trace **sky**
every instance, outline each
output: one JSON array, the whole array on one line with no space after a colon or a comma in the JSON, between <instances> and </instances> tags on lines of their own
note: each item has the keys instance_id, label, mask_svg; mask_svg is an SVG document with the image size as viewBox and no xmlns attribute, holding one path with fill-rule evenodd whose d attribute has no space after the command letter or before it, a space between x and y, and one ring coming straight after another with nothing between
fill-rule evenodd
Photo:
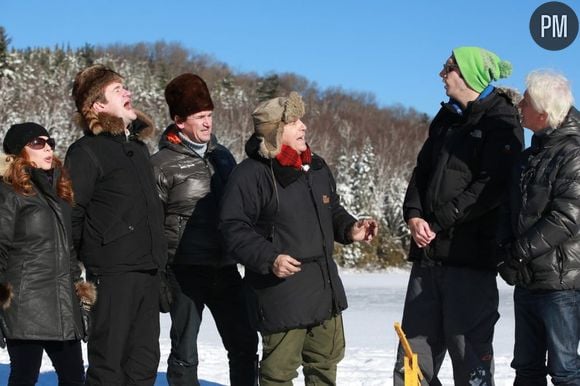
<instances>
[{"instance_id":1,"label":"sky","mask_svg":"<svg viewBox=\"0 0 580 386\"><path fill-rule=\"evenodd\" d=\"M301 75L322 89L338 87L346 91L373 93L380 107L399 105L410 107L433 116L446 96L438 73L454 47L468 45L482 46L513 64L513 75L498 83L525 91L525 75L535 68L551 68L568 76L580 99L580 36L563 51L548 51L538 46L531 37L529 26L531 14L545 1L529 0L487 0L483 2L456 1L318 0L215 0L207 1L183 0L99 1L77 0L0 0L0 25L4 26L15 48L69 46L75 48L88 44L105 46L109 44L165 41L178 43L195 53L209 55L219 62L224 62L235 72L254 72L260 75L289 72ZM580 15L580 0L564 0L576 13Z\"/></svg>"}]
</instances>

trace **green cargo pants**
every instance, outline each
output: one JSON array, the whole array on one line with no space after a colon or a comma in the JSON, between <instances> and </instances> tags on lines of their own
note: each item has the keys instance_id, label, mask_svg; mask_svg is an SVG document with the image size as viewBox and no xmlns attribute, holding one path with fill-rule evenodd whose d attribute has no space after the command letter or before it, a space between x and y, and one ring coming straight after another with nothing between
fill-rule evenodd
<instances>
[{"instance_id":1,"label":"green cargo pants","mask_svg":"<svg viewBox=\"0 0 580 386\"><path fill-rule=\"evenodd\" d=\"M338 315L321 324L307 329L297 329L262 336L263 354L260 364L260 386L274 385L279 386L283 385L292 386L292 380L298 376L297 368L302 364L305 381L305 385L311 386L320 385L336 385L337 365L344 356L345 344L342 316Z\"/></svg>"}]
</instances>

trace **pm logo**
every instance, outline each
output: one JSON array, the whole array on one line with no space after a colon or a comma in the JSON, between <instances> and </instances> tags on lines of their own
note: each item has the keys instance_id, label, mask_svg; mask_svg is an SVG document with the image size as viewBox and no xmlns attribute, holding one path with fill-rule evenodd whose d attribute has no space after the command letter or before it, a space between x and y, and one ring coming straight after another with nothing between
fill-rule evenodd
<instances>
[{"instance_id":1,"label":"pm logo","mask_svg":"<svg viewBox=\"0 0 580 386\"><path fill-rule=\"evenodd\" d=\"M578 19L573 9L561 2L547 2L538 7L532 15L530 21L530 32L535 42L541 47L545 49L554 51L561 50L569 46L575 39L578 33L579 26Z\"/></svg>"}]
</instances>

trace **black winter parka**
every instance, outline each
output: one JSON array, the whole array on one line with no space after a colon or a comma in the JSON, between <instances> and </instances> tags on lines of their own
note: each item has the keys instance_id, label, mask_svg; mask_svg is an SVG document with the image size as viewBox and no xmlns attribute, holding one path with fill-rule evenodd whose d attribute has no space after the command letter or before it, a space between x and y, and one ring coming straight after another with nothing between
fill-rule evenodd
<instances>
[{"instance_id":1,"label":"black winter parka","mask_svg":"<svg viewBox=\"0 0 580 386\"><path fill-rule=\"evenodd\" d=\"M219 203L229 175L236 164L235 160L230 151L218 143L213 134L203 158L182 144L170 142L166 137L169 132L176 132L175 125L170 125L161 136L158 152L152 156L158 193L164 205L165 217L165 233L168 240L168 263L214 266L219 267L236 263L223 252L223 243L217 228Z\"/></svg>"},{"instance_id":2,"label":"black winter parka","mask_svg":"<svg viewBox=\"0 0 580 386\"><path fill-rule=\"evenodd\" d=\"M414 217L425 218L437 236L426 248L419 248L412 239L409 257L410 261L419 261L425 257L446 265L469 267L480 269L495 269L496 228L499 218L500 204L507 200L507 191L510 169L523 148L523 130L519 122L518 113L510 97L502 89L495 89L483 99L470 102L461 115L450 103L444 104L430 125L429 135L420 152L409 184L404 202L404 221Z\"/></svg>"},{"instance_id":3,"label":"black winter parka","mask_svg":"<svg viewBox=\"0 0 580 386\"><path fill-rule=\"evenodd\" d=\"M7 325L6 338L28 340L49 340L54 341L77 340L83 338L79 301L75 293L74 283L81 281L81 269L72 246L71 215L70 205L59 197L45 173L35 168L30 171L35 195L25 196L14 191L12 186L0 180L0 283L11 285L14 296L8 309L2 311ZM53 177L55 181L58 177L58 169Z\"/></svg>"},{"instance_id":4,"label":"black winter parka","mask_svg":"<svg viewBox=\"0 0 580 386\"><path fill-rule=\"evenodd\" d=\"M533 136L531 146L522 154L520 167L511 192L511 227L514 237L510 250L513 256L524 261L531 272L531 284L517 283L530 289L555 290L580 289L580 113L573 107L558 129L550 128Z\"/></svg>"},{"instance_id":5,"label":"black winter parka","mask_svg":"<svg viewBox=\"0 0 580 386\"><path fill-rule=\"evenodd\" d=\"M329 319L347 307L346 295L332 256L334 240L344 244L351 242L346 235L356 220L340 205L332 174L323 159L314 154L309 172L281 166L276 159L263 159L258 153L259 141L256 136L252 136L245 147L249 157L236 167L230 177L222 202L219 228L223 235L229 253L247 268L245 278L255 296L252 300L258 329L265 334L312 326ZM287 278L282 279L275 276L271 270L274 261L279 254L287 254L302 262L301 271Z\"/></svg>"},{"instance_id":6,"label":"black winter parka","mask_svg":"<svg viewBox=\"0 0 580 386\"><path fill-rule=\"evenodd\" d=\"M133 125L129 136L112 128L98 134L88 133L71 145L67 152L65 164L69 169L74 189L76 205L73 211L73 236L80 260L93 275L126 272L152 270L165 267L167 248L163 227L163 208L156 191L152 165L147 147L140 139L146 135L137 121Z\"/></svg>"}]
</instances>

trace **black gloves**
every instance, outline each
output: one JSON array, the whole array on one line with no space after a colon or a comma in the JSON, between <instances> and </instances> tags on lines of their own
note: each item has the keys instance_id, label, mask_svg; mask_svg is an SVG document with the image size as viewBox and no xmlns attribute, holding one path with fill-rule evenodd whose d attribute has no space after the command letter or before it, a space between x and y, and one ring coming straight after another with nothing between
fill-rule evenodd
<instances>
[{"instance_id":1,"label":"black gloves","mask_svg":"<svg viewBox=\"0 0 580 386\"><path fill-rule=\"evenodd\" d=\"M511 250L511 245L506 246L500 246L500 251L498 254L498 258L497 269L501 277L510 285L522 285L524 286L531 283L533 277L531 270L523 259L514 256Z\"/></svg>"},{"instance_id":2,"label":"black gloves","mask_svg":"<svg viewBox=\"0 0 580 386\"><path fill-rule=\"evenodd\" d=\"M170 280L169 276L172 275L172 272L166 271L159 271L160 288L159 299L159 304L160 312L165 313L169 312L171 305L173 301L173 297L170 285L169 284L169 280ZM171 270L168 266L165 270Z\"/></svg>"}]
</instances>

